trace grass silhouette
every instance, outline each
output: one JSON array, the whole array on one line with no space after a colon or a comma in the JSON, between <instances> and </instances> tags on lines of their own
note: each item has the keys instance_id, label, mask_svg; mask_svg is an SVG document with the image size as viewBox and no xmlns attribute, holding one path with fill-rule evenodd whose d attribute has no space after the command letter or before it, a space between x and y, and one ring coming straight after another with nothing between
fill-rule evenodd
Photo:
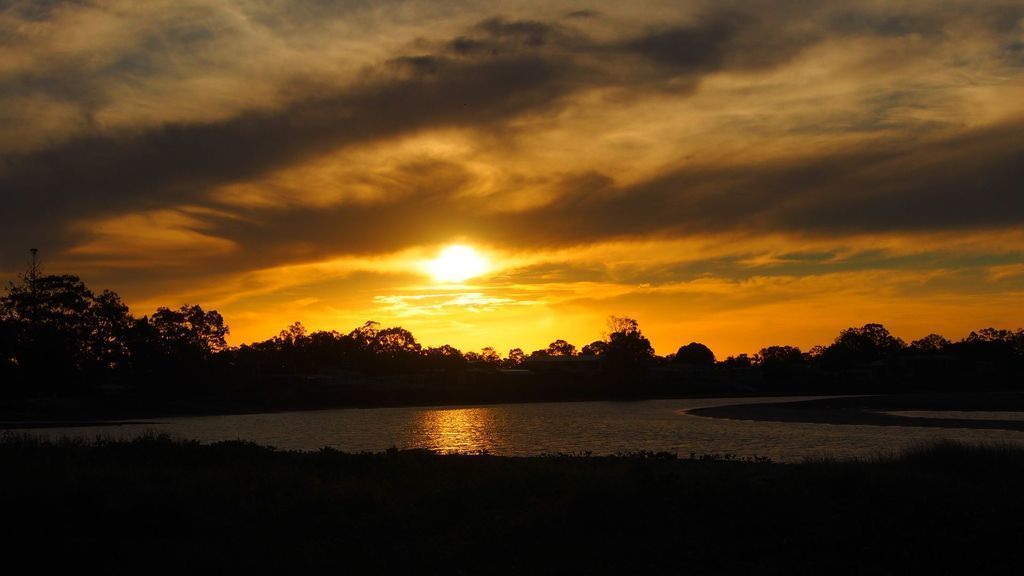
<instances>
[{"instance_id":1,"label":"grass silhouette","mask_svg":"<svg viewBox=\"0 0 1024 576\"><path fill-rule=\"evenodd\" d=\"M581 455L509 458L486 455L437 455L423 450L352 454L326 449L316 452L284 452L240 441L206 445L154 435L130 441L48 441L7 434L0 442L0 498L6 532L0 544L8 561L29 558L41 570L68 564L112 573L145 571L165 573L207 569L303 572L337 570L350 572L483 573L654 573L779 574L806 573L1009 572L1024 556L1019 543L1024 532L1024 450L1008 446L926 445L904 453L863 460L814 459L796 465L721 456L679 458L650 452L603 457Z\"/></svg>"}]
</instances>

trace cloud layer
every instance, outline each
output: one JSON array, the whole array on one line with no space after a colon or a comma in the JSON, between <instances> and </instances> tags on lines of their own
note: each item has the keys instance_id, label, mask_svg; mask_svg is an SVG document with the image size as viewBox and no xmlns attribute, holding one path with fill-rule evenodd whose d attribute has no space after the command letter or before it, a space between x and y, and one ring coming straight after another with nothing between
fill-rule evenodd
<instances>
[{"instance_id":1,"label":"cloud layer","mask_svg":"<svg viewBox=\"0 0 1024 576\"><path fill-rule=\"evenodd\" d=\"M510 306L573 316L587 326L616 307L672 307L655 294L701 277L713 277L754 300L768 293L750 278L815 278L898 269L904 282L968 269L985 283L927 284L923 296L970 298L1018 292L1023 251L1014 234L1024 222L1024 103L1024 5L1019 2L830 2L673 2L566 4L555 2L193 2L1 2L0 31L6 54L0 66L0 189L5 206L0 227L0 268L12 277L30 246L40 247L51 265L87 273L147 305L159 298L205 298L253 321L252 337L297 311L293 303L335 299L313 313L325 321L376 313L400 318L425 299L401 292L413 280L389 264L456 240L481 245L511 264L465 298L442 297L430 307L464 334L487 336L478 318ZM325 281L336 294L342 280L367 289L357 300L310 293ZM243 280L296 268L310 272L252 287ZM598 281L608 302L576 299ZM682 246L704 246L702 257L670 252ZM589 257L598 246L610 247L607 257ZM216 286L235 286L235 297Z\"/></svg>"}]
</instances>

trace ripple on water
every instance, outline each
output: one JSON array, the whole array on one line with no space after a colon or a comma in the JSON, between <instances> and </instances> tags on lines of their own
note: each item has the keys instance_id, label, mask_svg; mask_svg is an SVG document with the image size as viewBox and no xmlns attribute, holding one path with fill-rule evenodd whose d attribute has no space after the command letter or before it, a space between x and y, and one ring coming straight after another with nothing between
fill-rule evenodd
<instances>
[{"instance_id":1,"label":"ripple on water","mask_svg":"<svg viewBox=\"0 0 1024 576\"><path fill-rule=\"evenodd\" d=\"M46 437L129 438L148 433L166 433L174 437L210 442L240 439L291 450L316 450L325 446L349 452L380 451L391 447L428 449L440 452L486 452L498 455L523 456L560 453L616 454L642 450L671 452L683 456L711 453L769 457L778 461L795 461L814 456L869 457L932 441L949 439L975 443L1003 442L1024 444L1024 433L1012 431L964 429L744 421L707 418L686 414L689 409L726 404L795 401L797 397L774 398L653 400L632 402L582 402L511 404L484 406L351 409L172 418L109 426L50 428L20 431ZM1007 413L994 413L1004 420Z\"/></svg>"}]
</instances>

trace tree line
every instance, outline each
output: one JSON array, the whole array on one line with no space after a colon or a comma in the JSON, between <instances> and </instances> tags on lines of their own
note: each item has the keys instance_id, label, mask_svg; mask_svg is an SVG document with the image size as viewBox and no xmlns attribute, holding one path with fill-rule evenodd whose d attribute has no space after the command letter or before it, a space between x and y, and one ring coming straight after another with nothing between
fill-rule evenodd
<instances>
[{"instance_id":1,"label":"tree line","mask_svg":"<svg viewBox=\"0 0 1024 576\"><path fill-rule=\"evenodd\" d=\"M95 294L75 275L42 275L33 269L21 277L18 283L10 283L0 302L0 375L10 388L30 388L43 392L63 392L98 387L105 384L159 380L165 375L181 376L206 372L209 365L228 349L225 338L230 331L217 311L206 311L196 305L186 305L175 309L160 307L151 316L134 317L117 294L108 290Z\"/></svg>"},{"instance_id":2,"label":"tree line","mask_svg":"<svg viewBox=\"0 0 1024 576\"><path fill-rule=\"evenodd\" d=\"M635 319L611 317L607 336L578 348L562 338L529 353L515 347L503 356L492 348L465 352L449 345L423 347L409 330L368 322L350 331L308 331L298 322L268 340L229 348L225 340L230 331L219 312L192 305L159 308L150 315L134 317L118 295L110 290L94 293L75 275L42 275L34 267L8 286L0 302L0 374L6 394L44 394L89 393L112 387L141 389L169 387L182 392L229 380L239 382L271 376L357 373L379 375L527 368L542 358L591 358L604 379L641 384L651 370L674 368L695 373L710 371L757 371L765 381L798 380L866 370L893 375L907 374L907 366L933 366L933 372L948 372L952 365L962 371L984 369L1008 379L1024 372L1024 330L981 329L954 343L935 333L907 344L878 323L844 329L831 344L806 350L786 345L767 346L753 355L742 354L719 360L707 346L696 341L682 346L674 353L658 357Z\"/></svg>"}]
</instances>

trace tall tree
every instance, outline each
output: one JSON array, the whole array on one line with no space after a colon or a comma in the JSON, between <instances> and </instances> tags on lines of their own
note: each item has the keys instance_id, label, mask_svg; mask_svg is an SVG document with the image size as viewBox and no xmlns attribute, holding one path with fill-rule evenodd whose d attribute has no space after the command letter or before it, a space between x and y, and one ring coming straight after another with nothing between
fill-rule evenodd
<instances>
[{"instance_id":1,"label":"tall tree","mask_svg":"<svg viewBox=\"0 0 1024 576\"><path fill-rule=\"evenodd\" d=\"M609 320L610 333L608 338L606 354L610 360L619 360L631 362L642 362L653 358L654 354L653 346L643 334L636 319L612 316Z\"/></svg>"},{"instance_id":2,"label":"tall tree","mask_svg":"<svg viewBox=\"0 0 1024 576\"><path fill-rule=\"evenodd\" d=\"M164 307L159 308L149 319L149 324L153 327L160 347L167 355L197 356L204 359L227 348L226 337L229 331L221 315L216 311L204 311L200 305L184 305L174 310Z\"/></svg>"},{"instance_id":3,"label":"tall tree","mask_svg":"<svg viewBox=\"0 0 1024 576\"><path fill-rule=\"evenodd\" d=\"M63 388L76 385L122 366L128 357L125 336L134 320L116 294L107 290L97 296L75 275L40 275L36 268L22 276L20 283L11 283L0 301L0 313L6 334L7 362L15 365L22 378L33 381L36 385L52 388Z\"/></svg>"}]
</instances>

